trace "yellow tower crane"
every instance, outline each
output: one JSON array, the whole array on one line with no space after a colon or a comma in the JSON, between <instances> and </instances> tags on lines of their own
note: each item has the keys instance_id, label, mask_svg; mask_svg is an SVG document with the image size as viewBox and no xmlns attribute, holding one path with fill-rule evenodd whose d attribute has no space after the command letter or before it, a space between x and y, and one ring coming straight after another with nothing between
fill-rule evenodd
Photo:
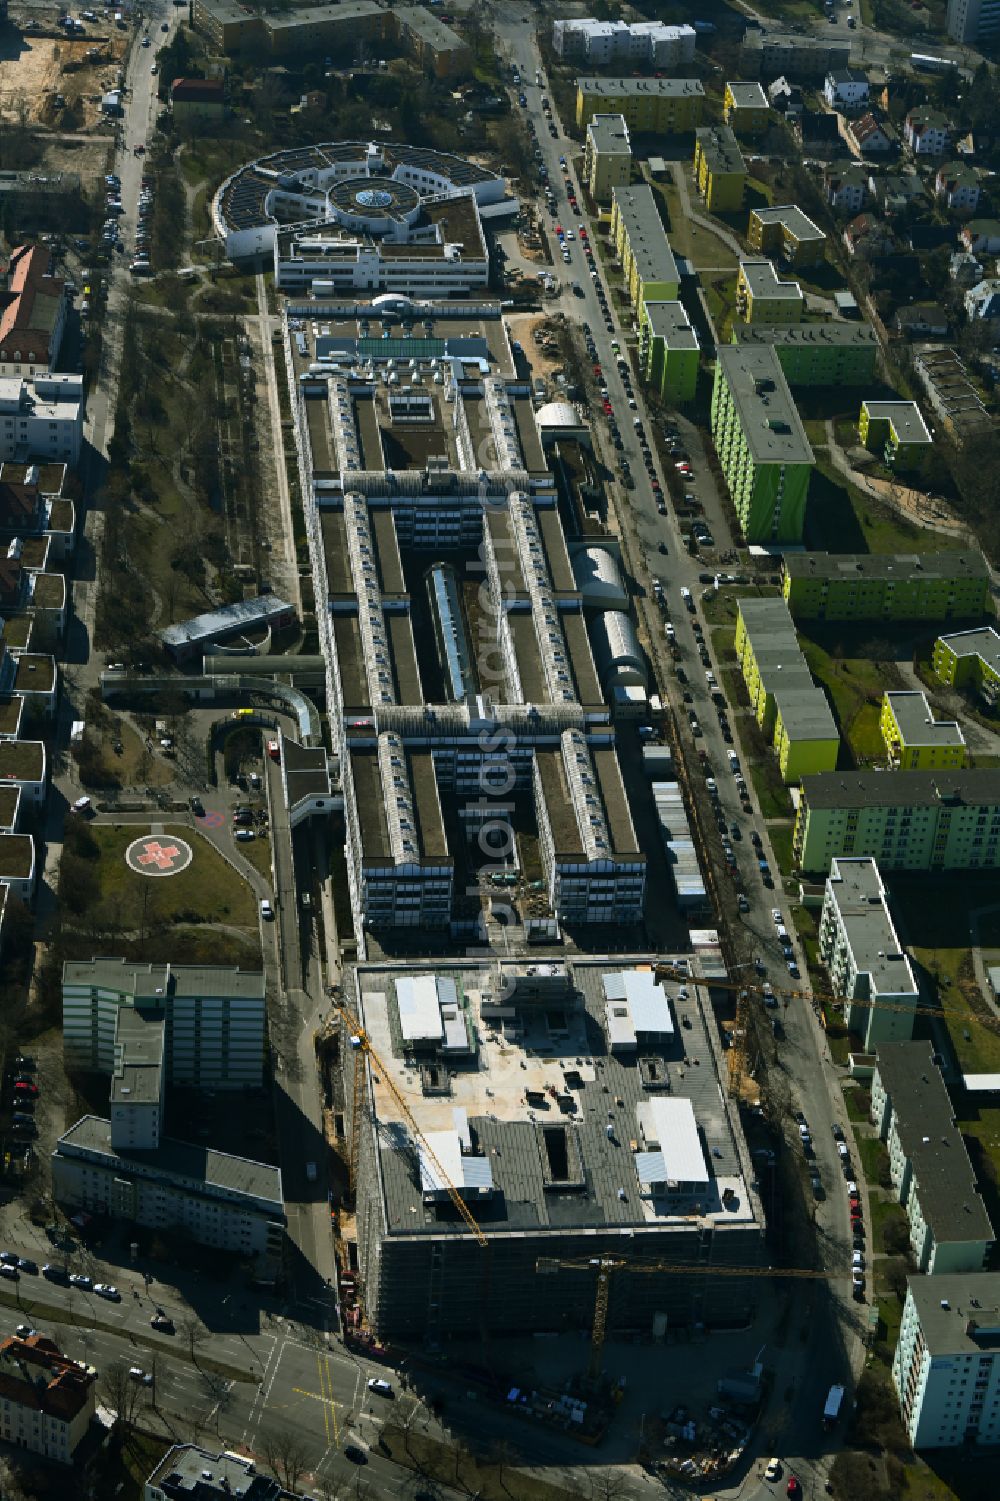
<instances>
[{"instance_id":1,"label":"yellow tower crane","mask_svg":"<svg viewBox=\"0 0 1000 1501\"><path fill-rule=\"evenodd\" d=\"M405 1098L392 1079L389 1068L384 1064L360 1021L342 1002L334 1001L333 1008L347 1027L352 1047L356 1050L354 1077L354 1097L352 1101L352 1137L350 1145L350 1178L353 1192L357 1167L358 1138L361 1126L364 1077L362 1058L368 1057L418 1143L430 1162L459 1214L482 1248L488 1246L487 1238L419 1126Z\"/></svg>"},{"instance_id":2,"label":"yellow tower crane","mask_svg":"<svg viewBox=\"0 0 1000 1501\"><path fill-rule=\"evenodd\" d=\"M794 1268L748 1267L650 1261L631 1261L611 1256L576 1259L540 1258L536 1261L536 1273L547 1274L568 1270L596 1272L595 1306L592 1324L588 1379L591 1386L596 1386L601 1375L602 1356L606 1333L611 1277L617 1273L716 1276L739 1278L801 1279L834 1280L849 1276L849 1271L834 1271Z\"/></svg>"}]
</instances>

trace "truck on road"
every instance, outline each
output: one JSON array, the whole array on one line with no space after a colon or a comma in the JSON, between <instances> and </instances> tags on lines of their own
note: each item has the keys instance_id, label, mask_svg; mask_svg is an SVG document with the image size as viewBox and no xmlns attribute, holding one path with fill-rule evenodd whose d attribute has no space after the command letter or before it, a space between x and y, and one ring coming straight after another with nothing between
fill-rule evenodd
<instances>
[{"instance_id":1,"label":"truck on road","mask_svg":"<svg viewBox=\"0 0 1000 1501\"><path fill-rule=\"evenodd\" d=\"M845 1393L845 1388L843 1384L834 1384L830 1388L823 1411L823 1427L828 1430L833 1427L840 1413Z\"/></svg>"}]
</instances>

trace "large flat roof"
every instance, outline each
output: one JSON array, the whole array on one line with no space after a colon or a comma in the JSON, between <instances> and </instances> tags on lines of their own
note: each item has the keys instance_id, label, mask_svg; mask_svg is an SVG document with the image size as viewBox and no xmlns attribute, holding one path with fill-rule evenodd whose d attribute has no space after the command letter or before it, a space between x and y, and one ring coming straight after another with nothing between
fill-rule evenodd
<instances>
[{"instance_id":1,"label":"large flat roof","mask_svg":"<svg viewBox=\"0 0 1000 1501\"><path fill-rule=\"evenodd\" d=\"M722 345L717 348L717 361L737 411L743 436L755 462L778 464L814 464L814 456L774 348Z\"/></svg>"},{"instance_id":2,"label":"large flat roof","mask_svg":"<svg viewBox=\"0 0 1000 1501\"><path fill-rule=\"evenodd\" d=\"M920 1209L936 1243L994 1240L994 1231L979 1192L973 1169L955 1119L954 1107L934 1056L934 1047L928 1040L879 1044L876 1070L890 1098L899 1142L913 1168Z\"/></svg>"},{"instance_id":3,"label":"large flat roof","mask_svg":"<svg viewBox=\"0 0 1000 1501\"><path fill-rule=\"evenodd\" d=\"M760 82L738 81L728 81L726 87L732 97L735 107L739 109L750 108L769 109L769 99Z\"/></svg>"},{"instance_id":4,"label":"large flat roof","mask_svg":"<svg viewBox=\"0 0 1000 1501\"><path fill-rule=\"evenodd\" d=\"M908 1275L907 1285L915 1306L928 1352L932 1358L950 1355L981 1356L995 1351L1000 1320L1000 1273L993 1272Z\"/></svg>"},{"instance_id":5,"label":"large flat roof","mask_svg":"<svg viewBox=\"0 0 1000 1501\"><path fill-rule=\"evenodd\" d=\"M965 739L957 721L935 720L929 703L925 694L918 690L905 691L890 691L885 695L905 744L910 747L949 745L959 747L965 747Z\"/></svg>"},{"instance_id":6,"label":"large flat roof","mask_svg":"<svg viewBox=\"0 0 1000 1501\"><path fill-rule=\"evenodd\" d=\"M776 206L755 208L750 212L764 225L779 224L801 242L822 241L826 239L826 234L796 205L787 204Z\"/></svg>"},{"instance_id":7,"label":"large flat roof","mask_svg":"<svg viewBox=\"0 0 1000 1501\"><path fill-rule=\"evenodd\" d=\"M704 87L699 79L669 78L646 78L594 76L583 76L576 79L577 87L583 94L601 96L611 99L618 97L634 98L646 96L664 98L704 97Z\"/></svg>"},{"instance_id":8,"label":"large flat roof","mask_svg":"<svg viewBox=\"0 0 1000 1501\"><path fill-rule=\"evenodd\" d=\"M827 885L836 903L857 971L870 976L874 993L912 996L916 1001L919 991L910 963L897 936L888 907L886 894L876 862L869 857L833 859Z\"/></svg>"},{"instance_id":9,"label":"large flat roof","mask_svg":"<svg viewBox=\"0 0 1000 1501\"><path fill-rule=\"evenodd\" d=\"M746 172L746 163L737 138L730 126L716 124L696 129L695 135L698 146L712 174L737 174ZM760 90L760 85L753 85L756 89Z\"/></svg>"},{"instance_id":10,"label":"large flat roof","mask_svg":"<svg viewBox=\"0 0 1000 1501\"><path fill-rule=\"evenodd\" d=\"M155 1151L112 1149L110 1121L87 1115L81 1118L60 1137L56 1149L58 1154L64 1146L70 1156L86 1154L103 1160L108 1169L121 1164L125 1171L134 1170L144 1178L180 1180L187 1192L195 1193L215 1190L233 1198L243 1197L253 1199L279 1219L284 1219L280 1168L171 1138L163 1138Z\"/></svg>"},{"instance_id":11,"label":"large flat roof","mask_svg":"<svg viewBox=\"0 0 1000 1501\"><path fill-rule=\"evenodd\" d=\"M632 156L628 130L623 115L616 113L601 113L594 115L588 125L588 134L595 150L600 154L623 155Z\"/></svg>"},{"instance_id":12,"label":"large flat roof","mask_svg":"<svg viewBox=\"0 0 1000 1501\"><path fill-rule=\"evenodd\" d=\"M121 991L143 1001L157 1003L165 1001L168 996L187 997L254 998L262 999L265 992L265 975L259 971L248 971L232 966L145 964L113 957L96 957L90 961L68 961L64 963L62 981L64 987L74 986Z\"/></svg>"},{"instance_id":13,"label":"large flat roof","mask_svg":"<svg viewBox=\"0 0 1000 1501\"><path fill-rule=\"evenodd\" d=\"M865 400L862 404L867 411L870 419L876 421L888 421L899 443L931 443L932 439L918 407L914 401L896 400Z\"/></svg>"},{"instance_id":14,"label":"large flat roof","mask_svg":"<svg viewBox=\"0 0 1000 1501\"><path fill-rule=\"evenodd\" d=\"M1000 805L1000 770L985 768L929 771L916 770L898 771L824 772L804 775L801 790L805 801L811 809L920 806L930 807L946 804L961 804L987 807Z\"/></svg>"},{"instance_id":15,"label":"large flat roof","mask_svg":"<svg viewBox=\"0 0 1000 1501\"><path fill-rule=\"evenodd\" d=\"M783 280L779 277L772 261L765 257L747 257L740 260L740 272L754 300L759 301L793 299L804 304L804 295L798 282L793 279Z\"/></svg>"},{"instance_id":16,"label":"large flat roof","mask_svg":"<svg viewBox=\"0 0 1000 1501\"><path fill-rule=\"evenodd\" d=\"M983 554L977 551L960 552L942 551L917 554L835 554L820 551L790 552L783 556L783 569L791 579L814 578L855 582L870 579L900 581L921 577L951 580L966 577L988 580L989 572ZM967 638L992 637L993 648L1000 653L1000 638L990 627L980 630L953 634L943 638L949 642L960 642Z\"/></svg>"},{"instance_id":17,"label":"large flat roof","mask_svg":"<svg viewBox=\"0 0 1000 1501\"><path fill-rule=\"evenodd\" d=\"M1000 635L994 627L982 627L972 630L943 635L939 638L957 657L978 656L995 671L1000 672Z\"/></svg>"},{"instance_id":18,"label":"large flat roof","mask_svg":"<svg viewBox=\"0 0 1000 1501\"><path fill-rule=\"evenodd\" d=\"M679 271L664 228L652 190L647 184L634 187L616 187L612 189L612 197L621 217L630 251L635 259L638 274L643 283L663 281L675 283L679 281Z\"/></svg>"},{"instance_id":19,"label":"large flat roof","mask_svg":"<svg viewBox=\"0 0 1000 1501\"><path fill-rule=\"evenodd\" d=\"M652 337L663 338L667 350L700 350L700 345L697 334L691 323L686 310L680 301L669 300L665 301L646 301L643 306Z\"/></svg>"},{"instance_id":20,"label":"large flat roof","mask_svg":"<svg viewBox=\"0 0 1000 1501\"><path fill-rule=\"evenodd\" d=\"M572 963L571 983L563 995L522 1001L505 995L495 967L462 962L406 972L395 966L360 966L351 977L358 1013L389 1074L425 1135L449 1134L447 1149L463 1158L460 1187L476 1191L473 1210L486 1235L613 1228L653 1231L682 1224L749 1227L761 1223L744 1142L716 1072L716 1052L706 1030L716 1024L695 994L679 1000L679 984L664 982L671 1006L685 1025L622 1055L611 1052L607 1036L605 976L614 966L606 960ZM381 1069L367 1072L377 1127L376 1148L388 1234L405 1236L464 1232L448 1201L423 1180L409 1129ZM402 1048L395 991L399 978L427 972L450 976L476 1052L466 1060L449 1059L450 1093L424 1095L417 1058ZM656 1200L640 1191L640 1111L656 1102L655 1117L666 1126L662 1148L670 1158L671 1176L683 1175L697 1190ZM549 1107L553 1093L574 1103L569 1114ZM616 1130L608 1132L608 1110L614 1106Z\"/></svg>"}]
</instances>

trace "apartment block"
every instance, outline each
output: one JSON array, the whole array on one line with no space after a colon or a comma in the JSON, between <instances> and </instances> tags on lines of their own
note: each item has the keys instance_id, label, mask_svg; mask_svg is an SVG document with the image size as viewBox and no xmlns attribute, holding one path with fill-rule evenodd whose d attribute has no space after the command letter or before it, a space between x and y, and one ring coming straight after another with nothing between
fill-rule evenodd
<instances>
[{"instance_id":1,"label":"apartment block","mask_svg":"<svg viewBox=\"0 0 1000 1501\"><path fill-rule=\"evenodd\" d=\"M722 346L718 349L711 407L711 426L713 439L741 527L748 543L796 542L802 539L810 475L815 459L773 347Z\"/></svg>"},{"instance_id":2,"label":"apartment block","mask_svg":"<svg viewBox=\"0 0 1000 1501\"><path fill-rule=\"evenodd\" d=\"M53 1198L62 1206L162 1230L184 1233L197 1243L228 1251L253 1262L258 1280L273 1280L281 1267L285 1219L279 1168L163 1136L156 1151L113 1145L111 1121L85 1115L59 1138L51 1158Z\"/></svg>"},{"instance_id":3,"label":"apartment block","mask_svg":"<svg viewBox=\"0 0 1000 1501\"><path fill-rule=\"evenodd\" d=\"M784 76L790 79L823 79L829 70L847 67L852 43L847 39L832 42L803 33L766 28L747 28L744 34L741 47L741 60L748 75L770 79Z\"/></svg>"},{"instance_id":4,"label":"apartment block","mask_svg":"<svg viewBox=\"0 0 1000 1501\"><path fill-rule=\"evenodd\" d=\"M980 1273L909 1277L892 1369L904 1429L914 1449L964 1448L969 1453L973 1445L994 1445L1000 1442L1000 1273Z\"/></svg>"},{"instance_id":5,"label":"apartment block","mask_svg":"<svg viewBox=\"0 0 1000 1501\"><path fill-rule=\"evenodd\" d=\"M834 858L831 863L820 919L818 940L819 954L829 973L831 992L845 1000L845 1019L850 1030L863 1038L866 1052L885 1042L908 1041L912 1034L915 1007L919 1002L919 988L908 958L897 936L876 860L867 858Z\"/></svg>"},{"instance_id":6,"label":"apartment block","mask_svg":"<svg viewBox=\"0 0 1000 1501\"><path fill-rule=\"evenodd\" d=\"M753 136L761 133L767 128L771 114L769 98L761 84L757 82L734 81L726 84L723 105L723 117L725 124L731 128L737 136Z\"/></svg>"},{"instance_id":7,"label":"apartment block","mask_svg":"<svg viewBox=\"0 0 1000 1501\"><path fill-rule=\"evenodd\" d=\"M302 1493L287 1490L275 1479L258 1471L254 1459L229 1451L219 1453L191 1444L175 1444L161 1458L146 1479L142 1501L308 1501Z\"/></svg>"},{"instance_id":8,"label":"apartment block","mask_svg":"<svg viewBox=\"0 0 1000 1501\"><path fill-rule=\"evenodd\" d=\"M859 386L867 384L875 377L878 346L874 331L869 325L839 320L795 324L778 324L733 322L732 343L747 347L770 346L775 350L788 386Z\"/></svg>"},{"instance_id":9,"label":"apartment block","mask_svg":"<svg viewBox=\"0 0 1000 1501\"><path fill-rule=\"evenodd\" d=\"M620 61L634 66L641 64L673 70L680 65L691 62L695 56L696 32L691 25L667 25L656 22L642 22L630 25L620 21L605 21L589 18L555 20L552 29L553 51L568 62L585 62L598 67Z\"/></svg>"},{"instance_id":10,"label":"apartment block","mask_svg":"<svg viewBox=\"0 0 1000 1501\"><path fill-rule=\"evenodd\" d=\"M164 1020L164 1066L167 1083L200 1088L236 1089L261 1086L263 1074L266 1032L265 975L227 966L176 966L168 964L139 964L116 958L96 958L91 961L66 961L63 972L63 1019L64 1053L67 1068L111 1074L115 1064L115 1042L119 1011L131 1007Z\"/></svg>"},{"instance_id":11,"label":"apartment block","mask_svg":"<svg viewBox=\"0 0 1000 1501\"><path fill-rule=\"evenodd\" d=\"M912 1253L917 1270L930 1276L980 1272L986 1265L995 1237L956 1118L950 1095L935 1059L934 1046L928 1041L879 1043L871 1090L871 1117L888 1151L893 1190L907 1215Z\"/></svg>"},{"instance_id":12,"label":"apartment block","mask_svg":"<svg viewBox=\"0 0 1000 1501\"><path fill-rule=\"evenodd\" d=\"M678 299L680 279L677 264L667 238L652 189L647 185L612 190L611 234L621 264L633 308L640 319L645 301L672 301Z\"/></svg>"},{"instance_id":13,"label":"apartment block","mask_svg":"<svg viewBox=\"0 0 1000 1501\"><path fill-rule=\"evenodd\" d=\"M965 740L957 721L935 721L925 693L916 690L884 693L880 718L880 727L890 764L893 768L903 770L928 770L962 768L967 764L967 750Z\"/></svg>"},{"instance_id":14,"label":"apartment block","mask_svg":"<svg viewBox=\"0 0 1000 1501\"><path fill-rule=\"evenodd\" d=\"M861 403L858 425L860 441L873 453L878 454L888 467L900 469L910 467L919 460L933 441L918 407L915 402L902 400L866 400Z\"/></svg>"},{"instance_id":15,"label":"apartment block","mask_svg":"<svg viewBox=\"0 0 1000 1501\"><path fill-rule=\"evenodd\" d=\"M704 87L699 79L669 78L617 78L591 76L577 78L576 124L582 131L596 113L618 113L624 117L630 133L686 134L701 124L705 100Z\"/></svg>"},{"instance_id":16,"label":"apartment block","mask_svg":"<svg viewBox=\"0 0 1000 1501\"><path fill-rule=\"evenodd\" d=\"M747 174L747 168L734 131L729 125L711 125L696 130L693 166L695 181L708 209L712 212L736 212L742 207Z\"/></svg>"},{"instance_id":17,"label":"apartment block","mask_svg":"<svg viewBox=\"0 0 1000 1501\"><path fill-rule=\"evenodd\" d=\"M831 860L851 855L868 855L877 860L882 870L922 872L949 870L996 869L1000 863L1000 773L990 769L967 769L952 771L898 771L830 772L804 777L795 821L793 852L798 868L809 874L828 871Z\"/></svg>"},{"instance_id":18,"label":"apartment block","mask_svg":"<svg viewBox=\"0 0 1000 1501\"><path fill-rule=\"evenodd\" d=\"M0 1439L13 1448L28 1451L55 1462L71 1466L77 1449L85 1437L96 1412L94 1380L71 1358L62 1354L54 1341L35 1332L25 1338L9 1337L0 1342Z\"/></svg>"},{"instance_id":19,"label":"apartment block","mask_svg":"<svg viewBox=\"0 0 1000 1501\"><path fill-rule=\"evenodd\" d=\"M749 324L795 324L801 320L804 307L804 293L796 280L780 280L772 262L767 258L740 259L737 282L737 315Z\"/></svg>"},{"instance_id":20,"label":"apartment block","mask_svg":"<svg viewBox=\"0 0 1000 1501\"><path fill-rule=\"evenodd\" d=\"M784 782L798 782L804 774L836 768L841 739L823 689L815 683L799 647L792 619L783 600L765 598L739 600L735 644L735 649L758 723L774 747Z\"/></svg>"},{"instance_id":21,"label":"apartment block","mask_svg":"<svg viewBox=\"0 0 1000 1501\"><path fill-rule=\"evenodd\" d=\"M939 552L908 555L804 553L783 556L783 595L795 620L923 620L972 619L985 613L990 595L989 571L981 552ZM998 666L997 685L1000 689L1000 638L987 629L939 638L932 660L935 669L947 682L955 682L955 673L946 666L950 658L954 668L964 654L961 643L968 642L972 659L980 646L995 647ZM941 646L941 642L956 642L956 650Z\"/></svg>"},{"instance_id":22,"label":"apartment block","mask_svg":"<svg viewBox=\"0 0 1000 1501\"><path fill-rule=\"evenodd\" d=\"M992 710L1000 696L1000 635L993 626L976 629L939 636L935 643L932 655L932 667L941 681L951 686L978 694Z\"/></svg>"},{"instance_id":23,"label":"apartment block","mask_svg":"<svg viewBox=\"0 0 1000 1501\"><path fill-rule=\"evenodd\" d=\"M1000 0L948 0L945 25L949 36L955 41L966 44L991 43L1000 31Z\"/></svg>"},{"instance_id":24,"label":"apartment block","mask_svg":"<svg viewBox=\"0 0 1000 1501\"><path fill-rule=\"evenodd\" d=\"M601 114L593 117L587 127L583 175L595 203L602 204L610 201L614 189L627 187L630 180L632 157L628 128L621 114Z\"/></svg>"},{"instance_id":25,"label":"apartment block","mask_svg":"<svg viewBox=\"0 0 1000 1501\"><path fill-rule=\"evenodd\" d=\"M73 467L78 461L82 442L83 420L83 377L37 372L30 381L20 376L0 377L0 460L58 462Z\"/></svg>"},{"instance_id":26,"label":"apartment block","mask_svg":"<svg viewBox=\"0 0 1000 1501\"><path fill-rule=\"evenodd\" d=\"M761 255L779 258L786 266L795 267L813 265L823 261L825 255L826 235L797 205L786 205L755 208L750 212L747 236L750 248Z\"/></svg>"},{"instance_id":27,"label":"apartment block","mask_svg":"<svg viewBox=\"0 0 1000 1501\"><path fill-rule=\"evenodd\" d=\"M652 386L669 406L679 406L694 399L699 366L700 348L698 337L680 301L645 301L640 324L638 353L644 379Z\"/></svg>"}]
</instances>

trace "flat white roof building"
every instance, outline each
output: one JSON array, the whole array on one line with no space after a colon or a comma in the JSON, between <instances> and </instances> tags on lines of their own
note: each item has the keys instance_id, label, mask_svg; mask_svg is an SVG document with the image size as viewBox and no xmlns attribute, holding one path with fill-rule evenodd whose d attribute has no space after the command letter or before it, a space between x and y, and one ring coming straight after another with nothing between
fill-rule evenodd
<instances>
[{"instance_id":1,"label":"flat white roof building","mask_svg":"<svg viewBox=\"0 0 1000 1501\"><path fill-rule=\"evenodd\" d=\"M57 461L73 466L78 462L82 440L83 418L82 385L78 377L57 376L52 377L39 374L31 381L16 376L0 378L0 460L24 461L34 459Z\"/></svg>"}]
</instances>

